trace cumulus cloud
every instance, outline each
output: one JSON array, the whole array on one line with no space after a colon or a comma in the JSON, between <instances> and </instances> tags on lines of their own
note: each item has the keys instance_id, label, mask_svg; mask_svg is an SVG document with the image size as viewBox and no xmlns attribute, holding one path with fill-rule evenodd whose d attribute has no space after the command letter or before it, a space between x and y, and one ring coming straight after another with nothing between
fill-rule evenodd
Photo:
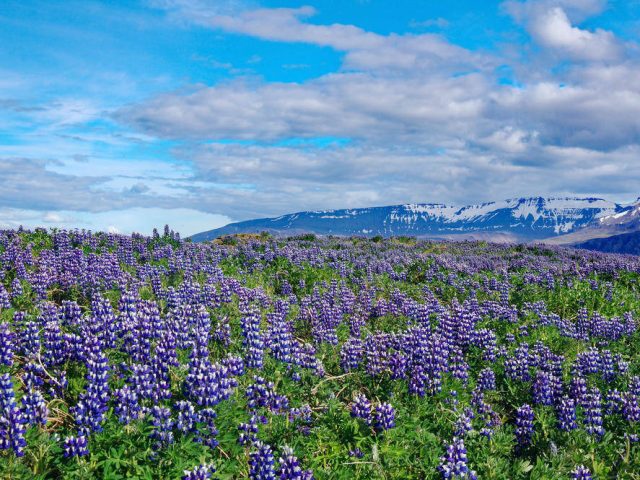
<instances>
[{"instance_id":1,"label":"cumulus cloud","mask_svg":"<svg viewBox=\"0 0 640 480\"><path fill-rule=\"evenodd\" d=\"M122 110L117 114L117 118L151 134L169 138L268 140L275 140L295 137L346 136L374 141L402 141L407 138L432 137L459 127L459 135L465 134L465 124L481 116L486 105L489 86L485 78L476 74L452 77L435 74L428 77L388 78L359 73L330 74L309 83L269 83L249 84L237 82L211 87L202 87L189 94L172 93L155 98L146 103Z\"/></svg>"},{"instance_id":2,"label":"cumulus cloud","mask_svg":"<svg viewBox=\"0 0 640 480\"><path fill-rule=\"evenodd\" d=\"M529 32L538 43L557 55L576 60L599 61L612 61L620 58L624 52L621 44L612 32L601 29L591 31L577 27L572 23L601 12L605 8L606 2L601 0L530 0L525 2L509 2L505 4L508 11L519 21L526 25Z\"/></svg>"},{"instance_id":3,"label":"cumulus cloud","mask_svg":"<svg viewBox=\"0 0 640 480\"><path fill-rule=\"evenodd\" d=\"M116 118L146 132L163 138L203 140L234 139L260 141L275 141L293 137L302 138L338 136L374 143L410 143L418 145L430 144L436 148L449 148L453 145L478 140L511 125L523 131L537 132L540 142L557 145L585 147L607 150L637 143L640 135L640 86L624 80L640 73L639 65L629 64L608 70L586 69L566 73L563 83L556 79L535 80L523 86L497 85L489 76L478 74L451 76L434 74L427 76L417 75L400 78L358 73L332 74L304 84L268 83L248 84L241 82L199 88L188 94L177 93L167 94L120 111Z\"/></svg>"},{"instance_id":4,"label":"cumulus cloud","mask_svg":"<svg viewBox=\"0 0 640 480\"><path fill-rule=\"evenodd\" d=\"M134 204L138 206L158 206L163 205L169 208L174 207L174 199L170 197L146 194L147 190L135 184L132 188L120 191L104 188L111 178L104 176L84 176L58 173L48 168L52 162L28 158L0 158L0 204L5 207L49 212L44 216L44 221L59 223L58 219L54 218L56 210L67 210L91 212L102 212L110 210L127 208Z\"/></svg>"},{"instance_id":5,"label":"cumulus cloud","mask_svg":"<svg viewBox=\"0 0 640 480\"><path fill-rule=\"evenodd\" d=\"M253 218L300 210L349 207L359 207L410 202L443 201L461 204L525 195L592 194L618 197L623 193L633 197L640 174L640 164L634 161L640 150L637 145L609 152L599 152L583 148L540 145L534 132L525 132L512 128L502 130L473 144L469 143L444 151L434 151L426 147L354 145L304 149L258 145L249 146L229 144L197 145L175 151L176 156L194 161L195 178L190 189L190 202L206 210L227 212L232 218Z\"/></svg>"},{"instance_id":6,"label":"cumulus cloud","mask_svg":"<svg viewBox=\"0 0 640 480\"><path fill-rule=\"evenodd\" d=\"M555 7L534 20L530 26L531 31L538 41L545 46L563 51L573 58L592 60L609 60L618 58L620 54L620 49L613 33L600 29L592 32L578 28L572 25L565 11L559 7Z\"/></svg>"}]
</instances>

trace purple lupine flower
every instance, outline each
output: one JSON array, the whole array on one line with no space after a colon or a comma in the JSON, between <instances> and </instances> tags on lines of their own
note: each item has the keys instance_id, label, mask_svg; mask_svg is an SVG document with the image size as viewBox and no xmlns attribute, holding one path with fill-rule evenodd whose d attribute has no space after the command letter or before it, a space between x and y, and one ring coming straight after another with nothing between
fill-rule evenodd
<instances>
[{"instance_id":1,"label":"purple lupine flower","mask_svg":"<svg viewBox=\"0 0 640 480\"><path fill-rule=\"evenodd\" d=\"M527 344L521 344L515 351L513 357L508 358L505 362L505 373L508 378L519 380L525 382L530 381L531 378L529 369L530 367L531 355L529 352L529 348Z\"/></svg>"},{"instance_id":2,"label":"purple lupine flower","mask_svg":"<svg viewBox=\"0 0 640 480\"><path fill-rule=\"evenodd\" d=\"M480 389L484 391L495 390L496 388L496 378L495 373L489 366L480 371L478 375L477 385Z\"/></svg>"},{"instance_id":3,"label":"purple lupine flower","mask_svg":"<svg viewBox=\"0 0 640 480\"><path fill-rule=\"evenodd\" d=\"M110 393L108 382L110 371L107 357L100 349L99 343L95 337L91 337L86 340L85 348L88 352L86 364L87 368L87 388L80 396L77 405L73 407L71 413L74 415L76 423L84 433L102 430L101 424L108 408L109 393Z\"/></svg>"},{"instance_id":4,"label":"purple lupine flower","mask_svg":"<svg viewBox=\"0 0 640 480\"><path fill-rule=\"evenodd\" d=\"M297 418L303 422L308 423L312 423L312 411L311 407L307 404L305 404L298 408L290 408L288 417L289 421L293 423Z\"/></svg>"},{"instance_id":5,"label":"purple lupine flower","mask_svg":"<svg viewBox=\"0 0 640 480\"><path fill-rule=\"evenodd\" d=\"M551 375L544 371L539 370L536 374L536 377L532 387L533 391L533 398L535 403L539 405L553 405L554 401L553 380Z\"/></svg>"},{"instance_id":6,"label":"purple lupine flower","mask_svg":"<svg viewBox=\"0 0 640 480\"><path fill-rule=\"evenodd\" d=\"M268 340L268 345L274 358L284 362L289 362L293 346L293 325L291 321L287 320L287 316L289 307L285 302L278 300L275 305L275 311L267 314L267 320L270 325L269 332L267 336Z\"/></svg>"},{"instance_id":7,"label":"purple lupine flower","mask_svg":"<svg viewBox=\"0 0 640 480\"><path fill-rule=\"evenodd\" d=\"M427 379L427 375L422 366L417 365L413 367L411 372L411 376L409 380L408 388L410 394L414 394L423 397L426 392L425 387Z\"/></svg>"},{"instance_id":8,"label":"purple lupine flower","mask_svg":"<svg viewBox=\"0 0 640 480\"><path fill-rule=\"evenodd\" d=\"M601 357L598 349L594 347L590 347L587 351L581 352L577 355L574 365L574 369L581 375L585 375L598 373L601 369Z\"/></svg>"},{"instance_id":9,"label":"purple lupine flower","mask_svg":"<svg viewBox=\"0 0 640 480\"><path fill-rule=\"evenodd\" d=\"M299 461L295 455L293 449L286 445L282 450L282 454L278 461L277 477L281 480L304 480L302 479L310 480L314 477L311 471L303 471L300 466Z\"/></svg>"},{"instance_id":10,"label":"purple lupine flower","mask_svg":"<svg viewBox=\"0 0 640 480\"><path fill-rule=\"evenodd\" d=\"M402 379L406 378L407 374L408 361L407 357L404 353L399 351L396 351L391 354L389 361L389 367L391 371L391 378L395 380L396 379Z\"/></svg>"},{"instance_id":11,"label":"purple lupine flower","mask_svg":"<svg viewBox=\"0 0 640 480\"><path fill-rule=\"evenodd\" d=\"M640 422L640 413L639 396L632 393L628 392L622 397L622 405L621 409L624 416L627 421L632 422Z\"/></svg>"},{"instance_id":12,"label":"purple lupine flower","mask_svg":"<svg viewBox=\"0 0 640 480\"><path fill-rule=\"evenodd\" d=\"M616 378L615 364L614 357L611 351L607 350L603 350L600 355L601 363L601 374L604 381L608 383L612 382Z\"/></svg>"},{"instance_id":13,"label":"purple lupine flower","mask_svg":"<svg viewBox=\"0 0 640 480\"><path fill-rule=\"evenodd\" d=\"M351 407L351 416L355 418L359 418L364 419L367 425L371 425L372 421L372 406L368 399L362 394L358 394L354 400Z\"/></svg>"},{"instance_id":14,"label":"purple lupine flower","mask_svg":"<svg viewBox=\"0 0 640 480\"><path fill-rule=\"evenodd\" d=\"M40 351L41 343L39 327L37 323L28 320L23 329L19 331L18 336L19 336L17 344L21 353L29 357L36 357ZM24 312L16 312L16 316L23 316Z\"/></svg>"},{"instance_id":15,"label":"purple lupine flower","mask_svg":"<svg viewBox=\"0 0 640 480\"><path fill-rule=\"evenodd\" d=\"M217 416L216 412L210 408L206 408L197 413L197 428L196 426L197 433L195 439L195 441L211 448L215 448L219 443L216 438L219 432L215 424L215 420Z\"/></svg>"},{"instance_id":16,"label":"purple lupine flower","mask_svg":"<svg viewBox=\"0 0 640 480\"><path fill-rule=\"evenodd\" d=\"M15 334L9 329L9 325L5 323L0 323L0 365L12 366L13 364Z\"/></svg>"},{"instance_id":17,"label":"purple lupine flower","mask_svg":"<svg viewBox=\"0 0 640 480\"><path fill-rule=\"evenodd\" d=\"M238 425L238 429L240 432L238 439L238 443L241 445L245 445L252 444L258 441L258 416L253 414L250 418L249 423L242 423Z\"/></svg>"},{"instance_id":18,"label":"purple lupine flower","mask_svg":"<svg viewBox=\"0 0 640 480\"><path fill-rule=\"evenodd\" d=\"M389 403L384 402L376 406L373 415L373 424L375 429L379 432L381 432L395 427L395 411L392 405Z\"/></svg>"},{"instance_id":19,"label":"purple lupine flower","mask_svg":"<svg viewBox=\"0 0 640 480\"><path fill-rule=\"evenodd\" d=\"M104 298L100 293L95 293L92 298L91 303L91 316L88 324L93 334L99 338L105 348L114 348L116 344L117 333L115 328L116 322L116 317L112 307L108 299Z\"/></svg>"},{"instance_id":20,"label":"purple lupine flower","mask_svg":"<svg viewBox=\"0 0 640 480\"><path fill-rule=\"evenodd\" d=\"M592 475L589 469L583 465L578 465L571 473L571 478L575 480L590 480L592 479Z\"/></svg>"},{"instance_id":21,"label":"purple lupine flower","mask_svg":"<svg viewBox=\"0 0 640 480\"><path fill-rule=\"evenodd\" d=\"M3 309L7 309L11 308L11 301L9 294L5 288L3 283L0 282L0 311Z\"/></svg>"},{"instance_id":22,"label":"purple lupine flower","mask_svg":"<svg viewBox=\"0 0 640 480\"><path fill-rule=\"evenodd\" d=\"M184 434L194 432L196 423L198 420L198 416L192 403L188 401L181 400L181 401L176 402L175 406L177 411L177 418L175 423L176 429Z\"/></svg>"},{"instance_id":23,"label":"purple lupine flower","mask_svg":"<svg viewBox=\"0 0 640 480\"><path fill-rule=\"evenodd\" d=\"M617 389L610 389L607 393L604 410L606 414L616 414L622 412L623 404L623 394Z\"/></svg>"},{"instance_id":24,"label":"purple lupine flower","mask_svg":"<svg viewBox=\"0 0 640 480\"><path fill-rule=\"evenodd\" d=\"M171 412L169 408L165 407L155 406L151 408L151 422L154 427L149 437L155 440L154 449L159 450L174 442L174 438L172 430L174 426L174 422L171 418Z\"/></svg>"},{"instance_id":25,"label":"purple lupine flower","mask_svg":"<svg viewBox=\"0 0 640 480\"><path fill-rule=\"evenodd\" d=\"M12 449L16 456L23 456L26 443L24 436L26 429L27 420L16 404L12 381L10 375L5 373L0 376L0 450Z\"/></svg>"},{"instance_id":26,"label":"purple lupine flower","mask_svg":"<svg viewBox=\"0 0 640 480\"><path fill-rule=\"evenodd\" d=\"M469 366L465 360L462 351L456 346L451 353L449 371L452 377L461 380L464 385L467 383L468 377Z\"/></svg>"},{"instance_id":27,"label":"purple lupine flower","mask_svg":"<svg viewBox=\"0 0 640 480\"><path fill-rule=\"evenodd\" d=\"M127 424L139 418L142 410L138 401L138 394L127 385L119 389L114 392L115 404L115 413L118 417L118 420L122 423Z\"/></svg>"},{"instance_id":28,"label":"purple lupine flower","mask_svg":"<svg viewBox=\"0 0 640 480\"><path fill-rule=\"evenodd\" d=\"M480 329L473 332L472 341L473 344L478 346L483 352L483 360L490 362L494 362L497 354L497 338L494 331L487 329Z\"/></svg>"},{"instance_id":29,"label":"purple lupine flower","mask_svg":"<svg viewBox=\"0 0 640 480\"><path fill-rule=\"evenodd\" d=\"M364 457L364 453L362 452L360 448L356 448L349 451L349 456L354 457L359 459Z\"/></svg>"},{"instance_id":30,"label":"purple lupine flower","mask_svg":"<svg viewBox=\"0 0 640 480\"><path fill-rule=\"evenodd\" d=\"M273 382L268 382L263 378L259 376L254 376L254 383L248 386L245 394L248 399L247 405L252 411L262 407L266 407L271 411L276 413L288 409L289 401L287 397L283 395L279 395L275 392Z\"/></svg>"},{"instance_id":31,"label":"purple lupine flower","mask_svg":"<svg viewBox=\"0 0 640 480\"><path fill-rule=\"evenodd\" d=\"M183 473L182 480L207 480L211 479L212 474L215 473L215 468L213 464L204 464L198 466L190 471L186 469Z\"/></svg>"},{"instance_id":32,"label":"purple lupine flower","mask_svg":"<svg viewBox=\"0 0 640 480\"><path fill-rule=\"evenodd\" d=\"M516 426L515 433L519 446L522 447L528 446L531 442L534 431L534 413L532 408L527 403L517 409L516 414Z\"/></svg>"},{"instance_id":33,"label":"purple lupine flower","mask_svg":"<svg viewBox=\"0 0 640 480\"><path fill-rule=\"evenodd\" d=\"M197 404L201 406L212 407L216 405L221 401L229 398L238 383L230 374L229 369L223 365L219 364L213 364L206 358L193 358L190 363L189 368L189 372L185 380L184 386L187 396Z\"/></svg>"},{"instance_id":34,"label":"purple lupine flower","mask_svg":"<svg viewBox=\"0 0 640 480\"><path fill-rule=\"evenodd\" d=\"M276 480L275 466L274 468L275 461L271 447L267 444L257 441L254 445L255 450L250 453L249 468L249 478L252 480Z\"/></svg>"},{"instance_id":35,"label":"purple lupine flower","mask_svg":"<svg viewBox=\"0 0 640 480\"><path fill-rule=\"evenodd\" d=\"M46 375L43 366L33 363L28 363L24 365L23 370L24 374L22 379L24 384L27 389L38 388L44 385L44 381L43 377Z\"/></svg>"},{"instance_id":36,"label":"purple lupine flower","mask_svg":"<svg viewBox=\"0 0 640 480\"><path fill-rule=\"evenodd\" d=\"M76 457L85 456L89 454L87 438L83 434L78 436L69 436L65 438L64 443L64 456L68 458L72 457Z\"/></svg>"},{"instance_id":37,"label":"purple lupine flower","mask_svg":"<svg viewBox=\"0 0 640 480\"><path fill-rule=\"evenodd\" d=\"M259 310L253 306L241 320L242 333L244 337L244 345L246 349L245 361L247 368L252 368L261 369L263 365L264 349L264 343L260 329L261 317Z\"/></svg>"},{"instance_id":38,"label":"purple lupine flower","mask_svg":"<svg viewBox=\"0 0 640 480\"><path fill-rule=\"evenodd\" d=\"M0 450L12 449L15 455L19 457L23 456L26 445L26 441L24 437L26 430L26 425L27 421L22 413L15 403L14 399L5 398L3 401L7 404L0 411Z\"/></svg>"},{"instance_id":39,"label":"purple lupine flower","mask_svg":"<svg viewBox=\"0 0 640 480\"><path fill-rule=\"evenodd\" d=\"M221 343L225 346L229 346L231 342L231 326L227 315L219 320L216 328L213 333L213 338Z\"/></svg>"},{"instance_id":40,"label":"purple lupine flower","mask_svg":"<svg viewBox=\"0 0 640 480\"><path fill-rule=\"evenodd\" d=\"M469 432L473 430L472 421L475 415L471 408L466 408L459 416L455 423L454 428L454 435L457 437L463 437Z\"/></svg>"},{"instance_id":41,"label":"purple lupine flower","mask_svg":"<svg viewBox=\"0 0 640 480\"><path fill-rule=\"evenodd\" d=\"M623 375L627 373L629 369L630 365L630 362L624 359L621 354L615 354L614 358L616 362L616 367L617 369L619 374Z\"/></svg>"},{"instance_id":42,"label":"purple lupine flower","mask_svg":"<svg viewBox=\"0 0 640 480\"><path fill-rule=\"evenodd\" d=\"M359 366L363 359L364 349L362 339L351 337L342 345L340 355L341 360L340 362L342 369L346 372L356 370Z\"/></svg>"},{"instance_id":43,"label":"purple lupine flower","mask_svg":"<svg viewBox=\"0 0 640 480\"><path fill-rule=\"evenodd\" d=\"M62 321L63 325L75 326L79 325L81 320L82 312L79 305L74 301L70 301L66 300L62 302Z\"/></svg>"},{"instance_id":44,"label":"purple lupine flower","mask_svg":"<svg viewBox=\"0 0 640 480\"><path fill-rule=\"evenodd\" d=\"M476 480L477 478L475 471L469 469L467 462L467 453L464 442L461 438L454 437L451 443L447 445L446 454L440 458L441 463L438 467L438 470L441 474L443 479Z\"/></svg>"},{"instance_id":45,"label":"purple lupine flower","mask_svg":"<svg viewBox=\"0 0 640 480\"><path fill-rule=\"evenodd\" d=\"M241 356L229 355L221 361L222 365L228 368L229 374L233 376L243 376L245 372L244 361Z\"/></svg>"},{"instance_id":46,"label":"purple lupine flower","mask_svg":"<svg viewBox=\"0 0 640 480\"><path fill-rule=\"evenodd\" d=\"M640 396L640 376L634 376L630 378L629 384L628 391L633 394L637 396Z\"/></svg>"},{"instance_id":47,"label":"purple lupine flower","mask_svg":"<svg viewBox=\"0 0 640 480\"><path fill-rule=\"evenodd\" d=\"M250 409L253 410L263 407L269 407L275 394L273 382L268 382L262 377L258 376L254 376L254 382L247 387L245 394L247 398L247 404Z\"/></svg>"},{"instance_id":48,"label":"purple lupine flower","mask_svg":"<svg viewBox=\"0 0 640 480\"><path fill-rule=\"evenodd\" d=\"M23 289L22 284L19 278L15 277L12 282L11 285L11 294L10 292L11 299L15 299L23 294Z\"/></svg>"},{"instance_id":49,"label":"purple lupine flower","mask_svg":"<svg viewBox=\"0 0 640 480\"><path fill-rule=\"evenodd\" d=\"M68 352L67 345L61 330L59 321L57 319L54 321L47 321L44 327L44 353L43 358L44 362L47 367L54 367L63 364L67 358Z\"/></svg>"},{"instance_id":50,"label":"purple lupine flower","mask_svg":"<svg viewBox=\"0 0 640 480\"><path fill-rule=\"evenodd\" d=\"M602 405L601 394L597 387L593 387L586 396L583 406L584 408L584 422L587 433L600 437L604 435L605 432L603 427L602 412L601 403Z\"/></svg>"},{"instance_id":51,"label":"purple lupine flower","mask_svg":"<svg viewBox=\"0 0 640 480\"><path fill-rule=\"evenodd\" d=\"M585 403L587 394L587 386L585 378L581 376L576 376L571 379L569 390L570 396L575 400L577 404L582 405Z\"/></svg>"},{"instance_id":52,"label":"purple lupine flower","mask_svg":"<svg viewBox=\"0 0 640 480\"><path fill-rule=\"evenodd\" d=\"M23 396L21 400L22 406L22 412L27 423L33 425L45 425L47 421L48 411L45 401L39 390L29 390L26 395Z\"/></svg>"},{"instance_id":53,"label":"purple lupine flower","mask_svg":"<svg viewBox=\"0 0 640 480\"><path fill-rule=\"evenodd\" d=\"M563 396L559 401L556 410L558 429L565 431L570 431L578 428L576 420L576 404L575 400L567 396Z\"/></svg>"}]
</instances>

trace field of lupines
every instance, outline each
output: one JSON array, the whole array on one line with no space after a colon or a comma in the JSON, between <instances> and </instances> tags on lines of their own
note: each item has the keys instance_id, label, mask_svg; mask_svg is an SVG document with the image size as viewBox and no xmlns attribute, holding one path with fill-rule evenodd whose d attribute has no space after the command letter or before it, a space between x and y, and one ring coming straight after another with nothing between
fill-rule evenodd
<instances>
[{"instance_id":1,"label":"field of lupines","mask_svg":"<svg viewBox=\"0 0 640 480\"><path fill-rule=\"evenodd\" d=\"M437 243L407 239L340 239L245 237L212 244L191 244L167 229L150 237L71 231L0 231L0 478L337 479L589 479L640 479L640 282L640 258L531 246L500 246L483 243Z\"/></svg>"}]
</instances>

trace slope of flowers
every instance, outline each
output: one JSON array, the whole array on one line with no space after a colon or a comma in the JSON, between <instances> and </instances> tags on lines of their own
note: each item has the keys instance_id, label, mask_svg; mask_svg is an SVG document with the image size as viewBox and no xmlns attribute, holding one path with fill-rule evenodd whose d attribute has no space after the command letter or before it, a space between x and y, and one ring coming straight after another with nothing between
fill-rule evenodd
<instances>
[{"instance_id":1,"label":"slope of flowers","mask_svg":"<svg viewBox=\"0 0 640 480\"><path fill-rule=\"evenodd\" d=\"M392 240L247 237L223 243L192 244L166 228L164 234L126 236L82 231L0 231L0 478L64 478L439 479L502 478L506 479L637 478L640 471L640 258L533 246L500 246L483 243L435 243L401 238Z\"/></svg>"}]
</instances>

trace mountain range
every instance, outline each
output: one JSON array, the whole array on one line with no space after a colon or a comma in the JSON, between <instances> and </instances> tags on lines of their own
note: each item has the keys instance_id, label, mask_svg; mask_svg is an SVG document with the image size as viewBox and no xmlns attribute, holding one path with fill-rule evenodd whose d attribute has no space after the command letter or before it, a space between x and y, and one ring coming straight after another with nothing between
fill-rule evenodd
<instances>
[{"instance_id":1,"label":"mountain range","mask_svg":"<svg viewBox=\"0 0 640 480\"><path fill-rule=\"evenodd\" d=\"M483 239L491 241L516 241L520 242L541 241L557 244L578 244L594 238L601 238L640 230L640 203L624 205L597 198L559 197L528 197L471 205L459 206L431 203L409 204L364 208L297 212L277 217L256 219L233 223L220 228L196 234L190 238L194 241L206 241L230 234L267 232L277 235L295 235L305 233L345 236L393 236L406 235L424 238L465 239Z\"/></svg>"}]
</instances>

